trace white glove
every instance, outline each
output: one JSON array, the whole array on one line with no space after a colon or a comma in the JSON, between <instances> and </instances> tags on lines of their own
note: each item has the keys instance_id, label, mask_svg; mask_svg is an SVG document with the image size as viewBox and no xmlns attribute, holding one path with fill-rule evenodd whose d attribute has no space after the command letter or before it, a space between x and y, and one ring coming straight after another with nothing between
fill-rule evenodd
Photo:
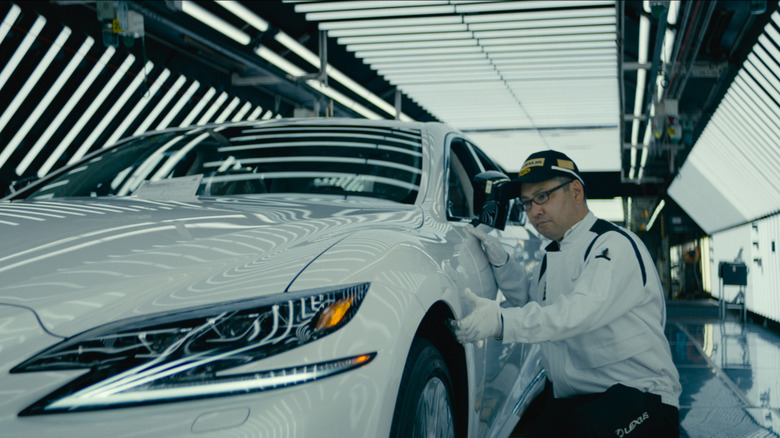
<instances>
[{"instance_id":1,"label":"white glove","mask_svg":"<svg viewBox=\"0 0 780 438\"><path fill-rule=\"evenodd\" d=\"M481 241L483 249L490 264L496 267L499 267L505 264L509 259L509 255L503 248L498 239L494 236L490 236L478 228L467 226L466 231L474 236Z\"/></svg>"},{"instance_id":2,"label":"white glove","mask_svg":"<svg viewBox=\"0 0 780 438\"><path fill-rule=\"evenodd\" d=\"M500 338L503 333L503 323L499 305L496 301L480 297L476 295L468 288L466 288L463 295L467 306L473 309L469 315L462 319L452 323L453 332L460 343L471 343L491 337Z\"/></svg>"}]
</instances>

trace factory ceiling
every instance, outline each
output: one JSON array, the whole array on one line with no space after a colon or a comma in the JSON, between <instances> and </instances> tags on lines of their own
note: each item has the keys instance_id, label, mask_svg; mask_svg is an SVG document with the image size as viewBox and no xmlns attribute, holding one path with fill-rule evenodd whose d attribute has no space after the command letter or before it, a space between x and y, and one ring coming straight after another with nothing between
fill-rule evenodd
<instances>
[{"instance_id":1,"label":"factory ceiling","mask_svg":"<svg viewBox=\"0 0 780 438\"><path fill-rule=\"evenodd\" d=\"M36 178L116 140L148 130L218 121L293 116L341 116L446 122L464 131L510 172L516 172L528 154L544 147L567 152L585 173L590 198L645 197L655 201L665 193L778 5L776 1L340 1L184 1L33 1L0 3L0 66L0 186Z\"/></svg>"}]
</instances>

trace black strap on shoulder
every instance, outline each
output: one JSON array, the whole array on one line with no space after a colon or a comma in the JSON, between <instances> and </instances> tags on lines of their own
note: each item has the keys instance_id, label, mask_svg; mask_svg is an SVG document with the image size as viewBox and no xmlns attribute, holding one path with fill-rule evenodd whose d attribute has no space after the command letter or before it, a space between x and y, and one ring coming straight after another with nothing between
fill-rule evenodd
<instances>
[{"instance_id":1,"label":"black strap on shoulder","mask_svg":"<svg viewBox=\"0 0 780 438\"><path fill-rule=\"evenodd\" d=\"M596 233L597 235L589 245L585 253L583 260L587 260L589 254L597 239L603 234L610 231L614 231L617 232L626 238L631 244L635 252L641 270L643 286L646 285L647 277L645 266L642 260L641 254L635 241L623 230L611 223L602 219L598 219L589 231Z\"/></svg>"},{"instance_id":2,"label":"black strap on shoulder","mask_svg":"<svg viewBox=\"0 0 780 438\"><path fill-rule=\"evenodd\" d=\"M539 277L536 281L539 283L546 270L547 264L547 255L545 252L541 265ZM546 252L551 252L560 251L560 247L557 241L553 241L545 247Z\"/></svg>"}]
</instances>

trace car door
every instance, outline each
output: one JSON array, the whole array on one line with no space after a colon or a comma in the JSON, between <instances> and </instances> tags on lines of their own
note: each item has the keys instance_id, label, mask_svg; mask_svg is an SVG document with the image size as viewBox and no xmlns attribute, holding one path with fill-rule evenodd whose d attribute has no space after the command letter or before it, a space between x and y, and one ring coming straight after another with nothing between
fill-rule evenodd
<instances>
[{"instance_id":1,"label":"car door","mask_svg":"<svg viewBox=\"0 0 780 438\"><path fill-rule=\"evenodd\" d=\"M491 339L475 345L475 372L477 391L475 399L478 422L472 425L471 436L490 436L500 431L508 420L516 421L517 417L510 417L522 390L519 386L524 383L518 378L529 349L525 344L513 344ZM473 179L480 172L487 170L502 170L476 147L465 139L455 137L450 142L450 150L448 186L448 218L453 227L459 230L474 256L478 272L480 288L474 291L479 296L496 300L503 306L509 305L496 283L491 269L477 240L466 233L464 228L472 226L471 221L475 218L473 202ZM525 227L522 215L515 209L504 231L492 230L491 234L497 235L506 251L517 259L532 262L539 245L533 245L533 237Z\"/></svg>"}]
</instances>

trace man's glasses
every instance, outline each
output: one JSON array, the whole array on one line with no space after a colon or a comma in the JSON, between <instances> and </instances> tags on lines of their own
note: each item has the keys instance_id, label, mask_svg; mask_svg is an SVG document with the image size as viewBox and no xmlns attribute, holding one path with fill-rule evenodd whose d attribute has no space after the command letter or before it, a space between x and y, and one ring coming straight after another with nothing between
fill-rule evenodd
<instances>
[{"instance_id":1,"label":"man's glasses","mask_svg":"<svg viewBox=\"0 0 780 438\"><path fill-rule=\"evenodd\" d=\"M532 202L538 205L542 205L549 201L550 197L550 194L575 180L569 180L547 191L542 192L535 195L532 199L525 201L520 201L520 209L523 211L527 211L531 208Z\"/></svg>"}]
</instances>

